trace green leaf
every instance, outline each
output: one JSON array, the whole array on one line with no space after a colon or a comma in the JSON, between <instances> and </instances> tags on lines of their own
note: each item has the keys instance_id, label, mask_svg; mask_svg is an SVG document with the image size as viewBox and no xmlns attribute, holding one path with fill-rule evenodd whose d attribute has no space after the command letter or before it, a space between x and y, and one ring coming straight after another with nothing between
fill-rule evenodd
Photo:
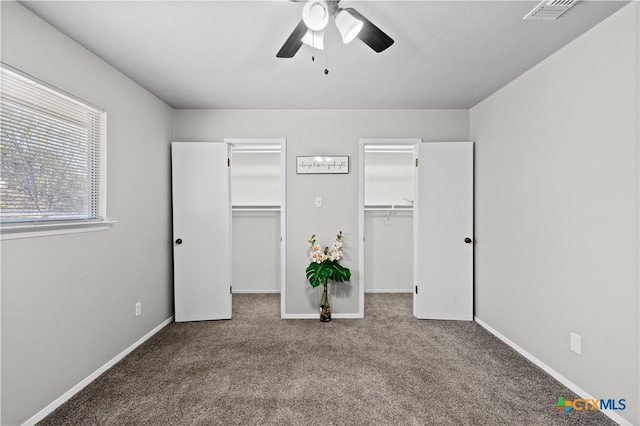
<instances>
[{"instance_id":1,"label":"green leaf","mask_svg":"<svg viewBox=\"0 0 640 426\"><path fill-rule=\"evenodd\" d=\"M340 265L336 261L332 261L327 259L320 263L311 263L306 270L306 276L311 286L315 288L321 284L323 284L329 280L333 280L339 282L349 281L351 276L350 270Z\"/></svg>"},{"instance_id":2,"label":"green leaf","mask_svg":"<svg viewBox=\"0 0 640 426\"><path fill-rule=\"evenodd\" d=\"M328 261L324 261L321 263L312 263L307 267L306 271L306 275L307 279L312 287L316 287L326 282L331 278L332 274L331 268L327 267L326 262Z\"/></svg>"},{"instance_id":3,"label":"green leaf","mask_svg":"<svg viewBox=\"0 0 640 426\"><path fill-rule=\"evenodd\" d=\"M351 273L349 269L344 267L340 265L336 262L332 262L333 266L333 274L332 279L337 282L340 282L349 281L351 276Z\"/></svg>"}]
</instances>

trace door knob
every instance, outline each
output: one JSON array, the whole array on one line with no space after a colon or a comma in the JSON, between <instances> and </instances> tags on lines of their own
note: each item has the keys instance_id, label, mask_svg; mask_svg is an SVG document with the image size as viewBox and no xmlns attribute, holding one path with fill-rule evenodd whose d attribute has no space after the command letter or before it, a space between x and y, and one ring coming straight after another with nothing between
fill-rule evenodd
<instances>
[{"instance_id":1,"label":"door knob","mask_svg":"<svg viewBox=\"0 0 640 426\"><path fill-rule=\"evenodd\" d=\"M178 245L182 244L182 242L183 242L181 238L179 238L175 240L175 243Z\"/></svg>"},{"instance_id":2,"label":"door knob","mask_svg":"<svg viewBox=\"0 0 640 426\"><path fill-rule=\"evenodd\" d=\"M472 239L468 237L466 237L464 241L464 242L468 244L472 242Z\"/></svg>"}]
</instances>

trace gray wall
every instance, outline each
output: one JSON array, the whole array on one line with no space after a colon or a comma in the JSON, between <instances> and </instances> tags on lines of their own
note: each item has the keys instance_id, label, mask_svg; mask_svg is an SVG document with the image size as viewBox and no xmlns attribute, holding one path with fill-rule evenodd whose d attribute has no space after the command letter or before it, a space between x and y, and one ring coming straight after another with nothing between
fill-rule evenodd
<instances>
[{"instance_id":1,"label":"gray wall","mask_svg":"<svg viewBox=\"0 0 640 426\"><path fill-rule=\"evenodd\" d=\"M639 424L639 293L638 289L639 251L639 150L639 4L635 1L475 107L470 110L471 136L476 148L476 230L475 308L477 317L596 398L626 398L628 408L620 413L633 424ZM582 336L582 356L569 350L569 332L574 332Z\"/></svg>"},{"instance_id":2,"label":"gray wall","mask_svg":"<svg viewBox=\"0 0 640 426\"><path fill-rule=\"evenodd\" d=\"M280 224L281 220L280 212L272 211L232 211L232 275L233 293L279 293L281 288Z\"/></svg>"},{"instance_id":3,"label":"gray wall","mask_svg":"<svg viewBox=\"0 0 640 426\"><path fill-rule=\"evenodd\" d=\"M365 211L365 242L364 246L365 286L365 292L412 292L414 287L413 274L413 211L393 211L390 217L387 211Z\"/></svg>"},{"instance_id":4,"label":"gray wall","mask_svg":"<svg viewBox=\"0 0 640 426\"><path fill-rule=\"evenodd\" d=\"M365 206L374 205L391 205L412 206L411 201L414 197L414 186L415 174L414 151L396 152L373 151L375 152L365 152L364 171L364 198Z\"/></svg>"},{"instance_id":5,"label":"gray wall","mask_svg":"<svg viewBox=\"0 0 640 426\"><path fill-rule=\"evenodd\" d=\"M2 241L2 359L1 372L2 424L11 425L24 422L138 340L173 314L172 289L170 174L169 143L172 137L174 111L127 78L14 2L1 1L2 61L105 109L108 113L108 185L107 215L119 223L107 231ZM135 318L134 304L142 301L142 316Z\"/></svg>"},{"instance_id":6,"label":"gray wall","mask_svg":"<svg viewBox=\"0 0 640 426\"><path fill-rule=\"evenodd\" d=\"M279 206L281 202L281 154L277 152L250 152L236 151L232 153L230 173L231 187L231 201L233 206Z\"/></svg>"},{"instance_id":7,"label":"gray wall","mask_svg":"<svg viewBox=\"0 0 640 426\"><path fill-rule=\"evenodd\" d=\"M360 111L348 110L342 111L320 110L309 111L265 110L180 110L176 112L175 130L176 140L191 141L220 141L226 138L285 138L287 142L287 229L286 313L291 314L312 314L318 312L320 289L312 290L306 281L305 270L308 263L307 252L307 241L312 234L317 234L319 243L330 245L338 231L343 230L345 257L342 264L352 270L351 282L332 295L331 304L334 313L357 314L359 305L358 274L358 228L359 138L422 138L426 141L468 140L468 110L398 110L392 111L372 110ZM295 157L309 155L349 155L351 172L347 175L296 175ZM316 209L314 202L316 196L322 196L323 206Z\"/></svg>"}]
</instances>

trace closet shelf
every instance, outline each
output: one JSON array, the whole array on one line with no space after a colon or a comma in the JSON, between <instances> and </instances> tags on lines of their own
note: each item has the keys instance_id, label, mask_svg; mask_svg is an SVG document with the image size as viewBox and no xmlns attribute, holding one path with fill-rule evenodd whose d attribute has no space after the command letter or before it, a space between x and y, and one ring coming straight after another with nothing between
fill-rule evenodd
<instances>
[{"instance_id":1,"label":"closet shelf","mask_svg":"<svg viewBox=\"0 0 640 426\"><path fill-rule=\"evenodd\" d=\"M232 205L232 211L254 211L261 212L272 211L277 212L281 211L281 207L278 205Z\"/></svg>"},{"instance_id":2,"label":"closet shelf","mask_svg":"<svg viewBox=\"0 0 640 426\"><path fill-rule=\"evenodd\" d=\"M364 208L365 211L397 211L395 210L402 211L412 211L414 206L410 205L365 205Z\"/></svg>"}]
</instances>

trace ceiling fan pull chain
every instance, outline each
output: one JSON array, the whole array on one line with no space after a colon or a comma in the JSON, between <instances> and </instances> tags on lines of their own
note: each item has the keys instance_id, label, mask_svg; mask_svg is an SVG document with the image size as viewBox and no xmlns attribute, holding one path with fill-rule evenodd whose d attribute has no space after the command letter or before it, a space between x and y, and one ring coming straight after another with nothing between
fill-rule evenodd
<instances>
[{"instance_id":1,"label":"ceiling fan pull chain","mask_svg":"<svg viewBox=\"0 0 640 426\"><path fill-rule=\"evenodd\" d=\"M327 40L328 36L326 31L324 35L325 41L324 39L325 49L325 67L324 74L327 75L328 75L329 72L328 67L328 42Z\"/></svg>"},{"instance_id":2,"label":"ceiling fan pull chain","mask_svg":"<svg viewBox=\"0 0 640 426\"><path fill-rule=\"evenodd\" d=\"M315 61L315 51L316 53L315 44L315 37L313 34L311 38L312 46L312 57L311 55L312 62Z\"/></svg>"}]
</instances>

